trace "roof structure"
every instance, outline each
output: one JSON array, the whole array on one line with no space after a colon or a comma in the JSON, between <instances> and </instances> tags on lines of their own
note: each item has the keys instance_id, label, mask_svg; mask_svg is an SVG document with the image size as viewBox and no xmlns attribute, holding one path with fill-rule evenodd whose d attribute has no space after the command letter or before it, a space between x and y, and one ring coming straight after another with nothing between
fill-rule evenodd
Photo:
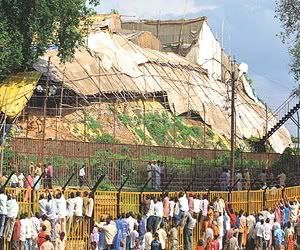
<instances>
[{"instance_id":1,"label":"roof structure","mask_svg":"<svg viewBox=\"0 0 300 250\"><path fill-rule=\"evenodd\" d=\"M198 42L201 29L203 24L207 20L206 16L193 19L165 20L152 20L130 21L125 21L121 23L122 29L141 31L149 31L154 35L161 41L162 45L162 50L166 52L173 52L180 55L185 56L188 54L192 47L194 45Z\"/></svg>"},{"instance_id":2,"label":"roof structure","mask_svg":"<svg viewBox=\"0 0 300 250\"><path fill-rule=\"evenodd\" d=\"M130 98L146 98L148 93L165 93L171 111L179 115L192 111L202 117L206 117L205 122L215 130L229 138L230 131L229 87L226 83L212 79L200 65L192 63L185 58L173 53L168 53L142 48L129 41L122 35L105 32L98 32L90 35L88 44L89 48L82 48L76 51L73 62L61 64L56 51L49 51L45 56L40 58L34 66L37 71L46 74L48 57L51 57L50 77L52 81L59 83L63 82L66 87L73 90L81 96L87 96L113 94L125 102ZM252 90L246 81L242 81L237 90L236 112L237 136L241 138L259 137L264 134L264 127L266 115L264 105L254 97ZM283 127L269 140L276 152L282 152L290 142L290 137L288 131ZM277 120L273 116L269 125L275 124ZM272 117L271 112L268 117Z\"/></svg>"}]
</instances>

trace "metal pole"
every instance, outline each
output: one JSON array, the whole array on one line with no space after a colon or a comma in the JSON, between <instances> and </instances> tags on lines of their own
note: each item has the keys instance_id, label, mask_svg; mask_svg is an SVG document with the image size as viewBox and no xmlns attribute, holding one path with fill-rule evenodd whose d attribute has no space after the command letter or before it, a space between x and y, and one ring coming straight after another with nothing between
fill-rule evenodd
<instances>
[{"instance_id":1,"label":"metal pole","mask_svg":"<svg viewBox=\"0 0 300 250\"><path fill-rule=\"evenodd\" d=\"M146 134L144 133L146 133L145 118L145 105L144 100L142 100L143 108L143 145L145 145L146 141Z\"/></svg>"},{"instance_id":2,"label":"metal pole","mask_svg":"<svg viewBox=\"0 0 300 250\"><path fill-rule=\"evenodd\" d=\"M3 129L2 127L3 131L2 135L1 148L1 161L0 172L0 176L2 176L3 170L2 172L3 168L4 154L5 139L6 135L6 122L7 118L6 114L4 114L4 118Z\"/></svg>"},{"instance_id":3,"label":"metal pole","mask_svg":"<svg viewBox=\"0 0 300 250\"><path fill-rule=\"evenodd\" d=\"M204 116L204 120L203 125L204 128L203 131L204 129L203 134L203 141L204 139L203 144L203 148L207 147L206 146L206 112L205 105L203 102L202 106L203 105Z\"/></svg>"},{"instance_id":4,"label":"metal pole","mask_svg":"<svg viewBox=\"0 0 300 250\"><path fill-rule=\"evenodd\" d=\"M265 103L265 107L266 117L266 124L265 127L266 125L265 131L266 136L268 132L268 112L267 103ZM266 145L267 145L268 140L267 138L265 146Z\"/></svg>"},{"instance_id":5,"label":"metal pole","mask_svg":"<svg viewBox=\"0 0 300 250\"><path fill-rule=\"evenodd\" d=\"M235 63L233 60L231 63L231 125L231 130L230 147L231 145L230 154L230 160L231 180L231 184L233 187L235 180L234 176L235 166L235 87L236 89L235 82Z\"/></svg>"},{"instance_id":6,"label":"metal pole","mask_svg":"<svg viewBox=\"0 0 300 250\"><path fill-rule=\"evenodd\" d=\"M300 141L299 134L299 128L300 130L299 125L300 124L299 121L300 123L299 118L299 111L297 111L296 115L297 113L297 119L298 123L297 128L297 155L299 155L299 146L300 142L299 139Z\"/></svg>"},{"instance_id":7,"label":"metal pole","mask_svg":"<svg viewBox=\"0 0 300 250\"><path fill-rule=\"evenodd\" d=\"M177 146L176 145L176 112L174 102L173 104L173 147Z\"/></svg>"},{"instance_id":8,"label":"metal pole","mask_svg":"<svg viewBox=\"0 0 300 250\"><path fill-rule=\"evenodd\" d=\"M47 73L46 87L44 103L43 116L43 128L42 151L42 160L43 162L44 152L45 134L46 126L46 118L47 106L49 91L49 86L50 78L49 73L50 75L50 69L51 57L48 58Z\"/></svg>"}]
</instances>

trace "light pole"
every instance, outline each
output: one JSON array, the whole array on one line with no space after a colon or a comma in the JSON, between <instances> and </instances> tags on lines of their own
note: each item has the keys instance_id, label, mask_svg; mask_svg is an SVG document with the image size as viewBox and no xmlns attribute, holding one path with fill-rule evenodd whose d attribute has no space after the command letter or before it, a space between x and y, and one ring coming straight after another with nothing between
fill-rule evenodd
<instances>
[{"instance_id":1,"label":"light pole","mask_svg":"<svg viewBox=\"0 0 300 250\"><path fill-rule=\"evenodd\" d=\"M235 179L234 175L235 171L235 129L236 131L235 124L235 120L236 112L235 108L236 88L236 81L238 81L242 75L247 73L248 69L248 65L244 63L241 63L238 68L239 72L237 77L236 75L235 68L236 63L234 59L232 62L231 60L231 80L230 78L231 84L231 120L230 127L231 125L230 134L230 168L231 186L233 187L235 183Z\"/></svg>"}]
</instances>

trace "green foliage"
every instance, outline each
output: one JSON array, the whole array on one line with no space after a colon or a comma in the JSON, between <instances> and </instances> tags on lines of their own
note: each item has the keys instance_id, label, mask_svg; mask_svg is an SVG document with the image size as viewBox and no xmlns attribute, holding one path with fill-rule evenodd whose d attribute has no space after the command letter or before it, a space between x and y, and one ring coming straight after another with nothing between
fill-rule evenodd
<instances>
[{"instance_id":1,"label":"green foliage","mask_svg":"<svg viewBox=\"0 0 300 250\"><path fill-rule=\"evenodd\" d=\"M111 9L111 14L119 14L119 11L115 9Z\"/></svg>"},{"instance_id":2,"label":"green foliage","mask_svg":"<svg viewBox=\"0 0 300 250\"><path fill-rule=\"evenodd\" d=\"M37 1L33 0L0 0L0 75L4 75L12 72L24 70L31 68L32 63L41 55L45 52L50 45L54 45L58 47L58 54L63 62L70 60L74 54L76 48L83 43L84 29L80 29L81 25L85 26L90 24L87 17L94 13L92 7L99 4L99 0L92 0L88 1L82 0L41 0Z\"/></svg>"},{"instance_id":3,"label":"green foliage","mask_svg":"<svg viewBox=\"0 0 300 250\"><path fill-rule=\"evenodd\" d=\"M278 0L276 3L276 17L280 20L283 31L280 33L283 43L288 43L290 55L292 56L291 71L293 72L294 76L297 81L300 79L300 13L300 1L295 1Z\"/></svg>"}]
</instances>

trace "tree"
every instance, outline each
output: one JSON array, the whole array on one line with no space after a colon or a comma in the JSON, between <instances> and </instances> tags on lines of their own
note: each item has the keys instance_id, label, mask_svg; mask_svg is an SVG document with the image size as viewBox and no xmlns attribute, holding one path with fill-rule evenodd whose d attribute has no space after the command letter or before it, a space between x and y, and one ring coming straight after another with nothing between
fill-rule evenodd
<instances>
[{"instance_id":1,"label":"tree","mask_svg":"<svg viewBox=\"0 0 300 250\"><path fill-rule=\"evenodd\" d=\"M70 60L74 54L76 48L82 44L86 29L83 28L90 23L88 17L93 13L93 7L97 6L100 0L91 0L87 1L83 0L0 0L0 77L12 72L21 71L31 68L32 64L39 56L43 55L50 45L55 45L58 49L58 54L62 62Z\"/></svg>"},{"instance_id":2,"label":"tree","mask_svg":"<svg viewBox=\"0 0 300 250\"><path fill-rule=\"evenodd\" d=\"M300 0L276 0L276 16L280 21L284 30L279 34L282 39L283 43L287 43L289 47L289 51L292 57L291 68L292 73L293 73L296 80L300 80Z\"/></svg>"}]
</instances>

